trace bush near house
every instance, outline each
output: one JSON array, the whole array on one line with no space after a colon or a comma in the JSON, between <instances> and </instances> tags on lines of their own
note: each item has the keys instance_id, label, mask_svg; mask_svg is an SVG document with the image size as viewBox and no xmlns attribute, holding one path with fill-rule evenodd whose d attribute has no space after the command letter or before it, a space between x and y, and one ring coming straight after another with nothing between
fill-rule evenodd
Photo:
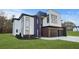
<instances>
[{"instance_id":1,"label":"bush near house","mask_svg":"<svg viewBox=\"0 0 79 59\"><path fill-rule=\"evenodd\" d=\"M60 40L42 40L38 39L28 40L19 40L15 37L11 35L13 34L0 34L0 48L3 49L3 48L6 49L20 49L18 48L25 49L30 49L28 48L33 49L39 49L37 48L42 49L53 49L51 48L56 49L64 49L65 48L66 49L79 48L79 43L77 42L71 42Z\"/></svg>"}]
</instances>

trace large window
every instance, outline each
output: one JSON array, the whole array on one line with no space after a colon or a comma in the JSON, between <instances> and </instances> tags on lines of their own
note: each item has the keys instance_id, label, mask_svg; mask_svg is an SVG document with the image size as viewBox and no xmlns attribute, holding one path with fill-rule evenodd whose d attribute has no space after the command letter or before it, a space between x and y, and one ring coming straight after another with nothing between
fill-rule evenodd
<instances>
[{"instance_id":1,"label":"large window","mask_svg":"<svg viewBox=\"0 0 79 59\"><path fill-rule=\"evenodd\" d=\"M49 14L47 17L47 23L49 23Z\"/></svg>"},{"instance_id":2,"label":"large window","mask_svg":"<svg viewBox=\"0 0 79 59\"><path fill-rule=\"evenodd\" d=\"M51 15L51 20L52 18L51 22L53 23L57 23L57 16L55 15Z\"/></svg>"},{"instance_id":3,"label":"large window","mask_svg":"<svg viewBox=\"0 0 79 59\"><path fill-rule=\"evenodd\" d=\"M30 29L30 17L28 16L26 16L25 23L25 33L28 34L29 34L30 30L29 27Z\"/></svg>"},{"instance_id":4,"label":"large window","mask_svg":"<svg viewBox=\"0 0 79 59\"><path fill-rule=\"evenodd\" d=\"M25 21L26 27L30 27L29 26L30 19L27 15Z\"/></svg>"}]
</instances>

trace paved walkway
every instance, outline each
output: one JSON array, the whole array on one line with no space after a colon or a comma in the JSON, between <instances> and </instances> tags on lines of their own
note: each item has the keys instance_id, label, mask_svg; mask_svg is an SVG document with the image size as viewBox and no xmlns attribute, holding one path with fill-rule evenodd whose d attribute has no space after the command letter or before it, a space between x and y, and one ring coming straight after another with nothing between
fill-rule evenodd
<instances>
[{"instance_id":1,"label":"paved walkway","mask_svg":"<svg viewBox=\"0 0 79 59\"><path fill-rule=\"evenodd\" d=\"M51 38L46 37L42 37L41 39L48 40L63 40L75 42L79 42L79 37L77 36L69 36L65 37L49 37Z\"/></svg>"}]
</instances>

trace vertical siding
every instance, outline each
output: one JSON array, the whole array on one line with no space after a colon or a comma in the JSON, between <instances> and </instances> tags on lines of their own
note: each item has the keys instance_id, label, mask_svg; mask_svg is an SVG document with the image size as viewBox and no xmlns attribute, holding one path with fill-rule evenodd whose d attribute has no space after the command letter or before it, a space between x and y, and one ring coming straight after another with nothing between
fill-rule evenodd
<instances>
[{"instance_id":1,"label":"vertical siding","mask_svg":"<svg viewBox=\"0 0 79 59\"><path fill-rule=\"evenodd\" d=\"M35 37L40 37L41 35L41 27L40 27L41 25L41 21L39 17L37 15L34 20L34 33Z\"/></svg>"},{"instance_id":2,"label":"vertical siding","mask_svg":"<svg viewBox=\"0 0 79 59\"><path fill-rule=\"evenodd\" d=\"M15 22L14 20L13 25L12 34L15 35L15 29L14 31L15 27Z\"/></svg>"},{"instance_id":3,"label":"vertical siding","mask_svg":"<svg viewBox=\"0 0 79 59\"><path fill-rule=\"evenodd\" d=\"M38 36L41 37L41 17L38 17Z\"/></svg>"},{"instance_id":4,"label":"vertical siding","mask_svg":"<svg viewBox=\"0 0 79 59\"><path fill-rule=\"evenodd\" d=\"M50 24L51 23L47 23L47 18L46 16L43 20L43 28L45 26L49 26Z\"/></svg>"},{"instance_id":5,"label":"vertical siding","mask_svg":"<svg viewBox=\"0 0 79 59\"><path fill-rule=\"evenodd\" d=\"M56 12L52 10L48 10L49 18L50 26L56 26L61 27L61 25L60 14L59 14ZM57 19L55 19L56 21L56 23L52 23L52 19L51 15L56 15L57 17ZM53 20L53 21L54 21L55 20Z\"/></svg>"},{"instance_id":6,"label":"vertical siding","mask_svg":"<svg viewBox=\"0 0 79 59\"><path fill-rule=\"evenodd\" d=\"M13 35L19 35L21 31L21 24L20 20L14 20L13 25ZM18 30L18 32L15 31Z\"/></svg>"},{"instance_id":7,"label":"vertical siding","mask_svg":"<svg viewBox=\"0 0 79 59\"><path fill-rule=\"evenodd\" d=\"M21 20L21 35L23 38L24 32L24 17L23 17L19 20Z\"/></svg>"},{"instance_id":8,"label":"vertical siding","mask_svg":"<svg viewBox=\"0 0 79 59\"><path fill-rule=\"evenodd\" d=\"M34 35L34 17L26 16L24 16L24 35Z\"/></svg>"},{"instance_id":9,"label":"vertical siding","mask_svg":"<svg viewBox=\"0 0 79 59\"><path fill-rule=\"evenodd\" d=\"M37 37L37 26L38 28L37 21L37 16L35 16L34 19L34 36Z\"/></svg>"},{"instance_id":10,"label":"vertical siding","mask_svg":"<svg viewBox=\"0 0 79 59\"><path fill-rule=\"evenodd\" d=\"M30 33L30 17L26 16L24 16L24 35L29 35ZM27 31L26 32L26 30L27 30Z\"/></svg>"},{"instance_id":11,"label":"vertical siding","mask_svg":"<svg viewBox=\"0 0 79 59\"><path fill-rule=\"evenodd\" d=\"M34 17L30 17L29 21L30 19L30 35L34 35Z\"/></svg>"}]
</instances>

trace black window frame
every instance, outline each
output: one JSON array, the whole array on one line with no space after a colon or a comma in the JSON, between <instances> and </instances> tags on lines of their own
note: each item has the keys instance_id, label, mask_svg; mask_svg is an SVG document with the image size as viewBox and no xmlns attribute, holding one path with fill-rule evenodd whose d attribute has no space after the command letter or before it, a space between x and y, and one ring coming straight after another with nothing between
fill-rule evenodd
<instances>
[{"instance_id":1,"label":"black window frame","mask_svg":"<svg viewBox=\"0 0 79 59\"><path fill-rule=\"evenodd\" d=\"M47 17L47 23L49 23L49 14Z\"/></svg>"}]
</instances>

